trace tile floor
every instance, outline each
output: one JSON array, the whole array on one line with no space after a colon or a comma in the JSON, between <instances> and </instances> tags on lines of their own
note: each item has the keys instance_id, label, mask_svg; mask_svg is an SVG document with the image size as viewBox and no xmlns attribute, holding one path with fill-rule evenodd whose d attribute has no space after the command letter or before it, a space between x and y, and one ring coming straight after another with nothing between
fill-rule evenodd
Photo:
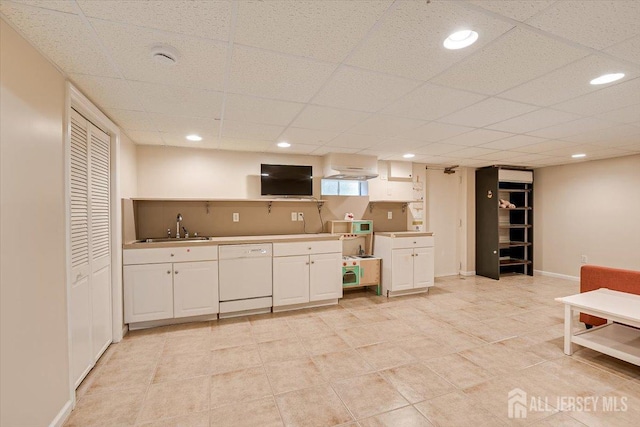
<instances>
[{"instance_id":1,"label":"tile floor","mask_svg":"<svg viewBox=\"0 0 640 427\"><path fill-rule=\"evenodd\" d=\"M439 278L430 293L389 299L365 292L349 293L338 306L209 322L194 323L132 332L120 343L111 346L79 388L77 405L65 426L323 426L500 426L509 424L547 426L636 426L640 415L640 368L584 348L570 357L562 354L563 307L552 298L577 293L578 283L545 277L512 276L496 281L478 277ZM507 393L516 387L543 402L523 419L509 419L507 409ZM593 412L570 406L559 412L558 397L598 397L600 404ZM616 405L619 411L602 411L603 400Z\"/></svg>"}]
</instances>

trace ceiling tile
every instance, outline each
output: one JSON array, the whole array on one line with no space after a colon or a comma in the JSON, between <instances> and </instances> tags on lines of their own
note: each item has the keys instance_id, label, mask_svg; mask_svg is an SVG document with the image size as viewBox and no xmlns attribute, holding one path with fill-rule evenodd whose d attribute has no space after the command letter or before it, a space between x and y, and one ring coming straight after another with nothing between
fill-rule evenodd
<instances>
[{"instance_id":1,"label":"ceiling tile","mask_svg":"<svg viewBox=\"0 0 640 427\"><path fill-rule=\"evenodd\" d=\"M174 0L168 1L160 0L142 1L120 0L99 1L91 0L76 0L86 16L90 17L119 22L176 33L220 40L227 40L231 18L231 3L227 1L217 1L199 0L184 1Z\"/></svg>"},{"instance_id":2,"label":"ceiling tile","mask_svg":"<svg viewBox=\"0 0 640 427\"><path fill-rule=\"evenodd\" d=\"M588 157L593 160L597 159L601 159L617 157L632 155L633 153L622 149L616 148L609 148L595 151Z\"/></svg>"},{"instance_id":3,"label":"ceiling tile","mask_svg":"<svg viewBox=\"0 0 640 427\"><path fill-rule=\"evenodd\" d=\"M337 63L341 62L366 34L393 1L323 2L314 0L294 1L243 1L238 3L238 13L235 42L256 47L324 60Z\"/></svg>"},{"instance_id":4,"label":"ceiling tile","mask_svg":"<svg viewBox=\"0 0 640 427\"><path fill-rule=\"evenodd\" d=\"M78 14L79 11L73 1L65 0L11 0L11 2L25 5L47 9L71 14ZM1 3L7 3L5 0Z\"/></svg>"},{"instance_id":5,"label":"ceiling tile","mask_svg":"<svg viewBox=\"0 0 640 427\"><path fill-rule=\"evenodd\" d=\"M445 73L437 77L433 81L447 86L489 94L496 94L535 78L587 55L588 51L572 47L538 33L520 28L515 28L476 54L455 65Z\"/></svg>"},{"instance_id":6,"label":"ceiling tile","mask_svg":"<svg viewBox=\"0 0 640 427\"><path fill-rule=\"evenodd\" d=\"M485 96L459 90L433 85L426 82L424 85L411 92L400 99L383 110L385 113L425 120L434 120L449 114L487 98Z\"/></svg>"},{"instance_id":7,"label":"ceiling tile","mask_svg":"<svg viewBox=\"0 0 640 427\"><path fill-rule=\"evenodd\" d=\"M514 25L489 17L483 13L470 10L455 2L447 1L440 1L428 3L424 1L397 2L393 11L381 21L380 26L346 62L353 65L373 70L420 80L427 80L443 71L458 61L482 49L489 42L510 29ZM474 28L480 35L479 40L469 48L457 50L446 50L442 44L445 38L461 28Z\"/></svg>"},{"instance_id":8,"label":"ceiling tile","mask_svg":"<svg viewBox=\"0 0 640 427\"><path fill-rule=\"evenodd\" d=\"M245 95L228 94L225 105L225 113L224 118L229 120L278 125L288 125L304 107L304 104L291 102L250 97Z\"/></svg>"},{"instance_id":9,"label":"ceiling tile","mask_svg":"<svg viewBox=\"0 0 640 427\"><path fill-rule=\"evenodd\" d=\"M376 136L347 133L344 133L324 145L333 146L362 149L371 148L382 144L389 138L382 136Z\"/></svg>"},{"instance_id":10,"label":"ceiling tile","mask_svg":"<svg viewBox=\"0 0 640 427\"><path fill-rule=\"evenodd\" d=\"M536 154L541 154L552 150L556 150L565 149L577 146L578 144L572 142L557 140L549 140L542 142L517 148L517 152L522 152Z\"/></svg>"},{"instance_id":11,"label":"ceiling tile","mask_svg":"<svg viewBox=\"0 0 640 427\"><path fill-rule=\"evenodd\" d=\"M517 157L509 158L509 164L513 165L522 166L531 166L539 162L544 162L550 159L552 156L543 155L539 154L528 154L522 155Z\"/></svg>"},{"instance_id":12,"label":"ceiling tile","mask_svg":"<svg viewBox=\"0 0 640 427\"><path fill-rule=\"evenodd\" d=\"M184 141L186 135L193 134L197 134L204 137L206 135L210 136L213 135L217 136L219 132L220 122L217 120L209 118L187 117L172 115L157 113L148 113L159 132L179 134Z\"/></svg>"},{"instance_id":13,"label":"ceiling tile","mask_svg":"<svg viewBox=\"0 0 640 427\"><path fill-rule=\"evenodd\" d=\"M129 84L135 93L140 99L146 111L183 116L215 118L220 118L223 99L223 92L160 84L129 81Z\"/></svg>"},{"instance_id":14,"label":"ceiling tile","mask_svg":"<svg viewBox=\"0 0 640 427\"><path fill-rule=\"evenodd\" d=\"M471 146L476 146L511 136L514 134L484 129L477 129L475 130L443 140L442 142L448 144Z\"/></svg>"},{"instance_id":15,"label":"ceiling tile","mask_svg":"<svg viewBox=\"0 0 640 427\"><path fill-rule=\"evenodd\" d=\"M441 119L442 122L466 126L477 127L482 127L506 120L512 117L521 115L537 109L536 107L515 102L496 98L490 98L460 110Z\"/></svg>"},{"instance_id":16,"label":"ceiling tile","mask_svg":"<svg viewBox=\"0 0 640 427\"><path fill-rule=\"evenodd\" d=\"M525 133L539 129L578 119L580 116L575 114L548 109L541 109L488 126L486 128L508 132L517 133Z\"/></svg>"},{"instance_id":17,"label":"ceiling tile","mask_svg":"<svg viewBox=\"0 0 640 427\"><path fill-rule=\"evenodd\" d=\"M598 117L604 120L607 120L618 123L625 123L629 124L634 123L640 123L640 104L636 104L625 107L607 112L608 113L600 114Z\"/></svg>"},{"instance_id":18,"label":"ceiling tile","mask_svg":"<svg viewBox=\"0 0 640 427\"><path fill-rule=\"evenodd\" d=\"M78 15L59 12L6 2L0 2L0 10L25 37L52 61L67 73L77 73L109 77L119 77L118 73L104 54L97 48L98 42L95 35Z\"/></svg>"},{"instance_id":19,"label":"ceiling tile","mask_svg":"<svg viewBox=\"0 0 640 427\"><path fill-rule=\"evenodd\" d=\"M584 1L566 0L557 2L552 6L527 21L527 24L556 35L596 49L603 49L607 47L636 35L640 32L640 3L634 0Z\"/></svg>"},{"instance_id":20,"label":"ceiling tile","mask_svg":"<svg viewBox=\"0 0 640 427\"><path fill-rule=\"evenodd\" d=\"M421 146L414 149L414 153L417 155L427 155L436 156L444 154L448 154L457 151L461 149L460 145L447 144L437 143L434 143L422 146Z\"/></svg>"},{"instance_id":21,"label":"ceiling tile","mask_svg":"<svg viewBox=\"0 0 640 427\"><path fill-rule=\"evenodd\" d=\"M628 125L617 125L612 127L585 132L563 138L565 140L578 143L583 143L614 146L625 145L638 140L638 136L640 133L640 128Z\"/></svg>"},{"instance_id":22,"label":"ceiling tile","mask_svg":"<svg viewBox=\"0 0 640 427\"><path fill-rule=\"evenodd\" d=\"M281 134L285 127L280 126L242 122L227 120L225 120L223 124L222 135L223 138L245 139L251 140L274 141Z\"/></svg>"},{"instance_id":23,"label":"ceiling tile","mask_svg":"<svg viewBox=\"0 0 640 427\"><path fill-rule=\"evenodd\" d=\"M623 107L637 104L640 97L640 78L636 78L632 80L624 81L615 85L606 87L598 91L555 105L554 108L561 110L584 115L593 115L606 112Z\"/></svg>"},{"instance_id":24,"label":"ceiling tile","mask_svg":"<svg viewBox=\"0 0 640 427\"><path fill-rule=\"evenodd\" d=\"M585 94L603 89L602 86L588 84L591 80L606 73L623 72L627 74L627 79L637 77L639 73L631 68L613 60L594 55L590 55L564 67L500 94L500 97L543 106L547 106L571 99Z\"/></svg>"},{"instance_id":25,"label":"ceiling tile","mask_svg":"<svg viewBox=\"0 0 640 427\"><path fill-rule=\"evenodd\" d=\"M567 122L530 132L528 134L544 138L553 139L563 138L585 132L612 127L613 123L593 118L582 118L573 121Z\"/></svg>"},{"instance_id":26,"label":"ceiling tile","mask_svg":"<svg viewBox=\"0 0 640 427\"><path fill-rule=\"evenodd\" d=\"M413 139L426 142L436 142L471 131L473 128L437 122L431 122L427 124L406 132L397 135L402 138Z\"/></svg>"},{"instance_id":27,"label":"ceiling tile","mask_svg":"<svg viewBox=\"0 0 640 427\"><path fill-rule=\"evenodd\" d=\"M236 45L234 49L231 67L230 84L230 92L248 94L269 98L302 102L307 102L321 87L335 69L335 65L323 62L249 48Z\"/></svg>"},{"instance_id":28,"label":"ceiling tile","mask_svg":"<svg viewBox=\"0 0 640 427\"><path fill-rule=\"evenodd\" d=\"M293 146L287 148L286 151L287 154L310 154L316 150L321 147L318 145L296 144L291 145ZM281 154L285 152L283 148L278 147L274 144L265 150L269 152Z\"/></svg>"},{"instance_id":29,"label":"ceiling tile","mask_svg":"<svg viewBox=\"0 0 640 427\"><path fill-rule=\"evenodd\" d=\"M597 151L603 150L602 148L594 145L586 144L579 144L551 150L544 152L545 155L567 158L567 162L574 162L578 160L572 159L571 155L579 153L583 153L587 155L586 160L589 160L591 154Z\"/></svg>"},{"instance_id":30,"label":"ceiling tile","mask_svg":"<svg viewBox=\"0 0 640 427\"><path fill-rule=\"evenodd\" d=\"M314 104L370 112L378 111L417 87L420 83L413 80L409 80L398 77L380 74L360 69L342 66L338 70L313 100Z\"/></svg>"},{"instance_id":31,"label":"ceiling tile","mask_svg":"<svg viewBox=\"0 0 640 427\"><path fill-rule=\"evenodd\" d=\"M280 140L288 142L294 145L299 143L309 145L322 145L338 136L339 132L335 131L326 131L322 130L288 127L279 138Z\"/></svg>"},{"instance_id":32,"label":"ceiling tile","mask_svg":"<svg viewBox=\"0 0 640 427\"><path fill-rule=\"evenodd\" d=\"M622 59L640 64L640 35L631 38L620 43L605 49L605 52L609 53L617 57Z\"/></svg>"},{"instance_id":33,"label":"ceiling tile","mask_svg":"<svg viewBox=\"0 0 640 427\"><path fill-rule=\"evenodd\" d=\"M468 147L470 148L465 148L461 150L450 153L449 152L449 156L460 158L471 158L491 154L496 152L499 150L494 150L485 148L475 147Z\"/></svg>"},{"instance_id":34,"label":"ceiling tile","mask_svg":"<svg viewBox=\"0 0 640 427\"><path fill-rule=\"evenodd\" d=\"M515 135L510 137L509 137L498 140L481 145L482 148L498 149L503 150L516 150L520 147L542 142L545 139L526 135Z\"/></svg>"},{"instance_id":35,"label":"ceiling tile","mask_svg":"<svg viewBox=\"0 0 640 427\"><path fill-rule=\"evenodd\" d=\"M164 145L162 138L160 133L156 132L136 131L124 131L135 144L146 145Z\"/></svg>"},{"instance_id":36,"label":"ceiling tile","mask_svg":"<svg viewBox=\"0 0 640 427\"><path fill-rule=\"evenodd\" d=\"M110 52L119 68L127 79L149 82L216 90L223 89L224 66L226 59L226 43L191 37L101 20L91 19L92 24L101 40ZM169 65L158 63L152 58L151 49L156 46L169 46L177 50L178 54L177 63Z\"/></svg>"},{"instance_id":37,"label":"ceiling tile","mask_svg":"<svg viewBox=\"0 0 640 427\"><path fill-rule=\"evenodd\" d=\"M80 74L70 74L70 79L84 94L95 102L99 107L107 109L111 108L142 111L143 107L137 94L133 92L130 84L125 80L119 78L99 77Z\"/></svg>"},{"instance_id":38,"label":"ceiling tile","mask_svg":"<svg viewBox=\"0 0 640 427\"><path fill-rule=\"evenodd\" d=\"M402 133L416 128L426 123L426 121L383 114L374 114L364 121L349 129L350 133L365 135L373 135L387 137L392 137Z\"/></svg>"},{"instance_id":39,"label":"ceiling tile","mask_svg":"<svg viewBox=\"0 0 640 427\"><path fill-rule=\"evenodd\" d=\"M400 153L405 154L403 153L411 152L416 149L424 145L424 141L418 141L409 139L397 138L388 139L377 145L370 148L370 149L375 150L383 150L389 152Z\"/></svg>"},{"instance_id":40,"label":"ceiling tile","mask_svg":"<svg viewBox=\"0 0 640 427\"><path fill-rule=\"evenodd\" d=\"M352 148L338 147L334 147L325 145L318 148L309 154L317 155L318 156L322 156L329 153L346 153L351 154L356 153L360 151L360 149Z\"/></svg>"},{"instance_id":41,"label":"ceiling tile","mask_svg":"<svg viewBox=\"0 0 640 427\"><path fill-rule=\"evenodd\" d=\"M145 112L125 110L115 109L106 109L105 112L111 119L115 123L122 129L138 131L155 131L159 130L155 126L150 116Z\"/></svg>"},{"instance_id":42,"label":"ceiling tile","mask_svg":"<svg viewBox=\"0 0 640 427\"><path fill-rule=\"evenodd\" d=\"M224 137L220 140L219 148L223 150L242 151L265 152L274 146L272 142L241 139Z\"/></svg>"},{"instance_id":43,"label":"ceiling tile","mask_svg":"<svg viewBox=\"0 0 640 427\"><path fill-rule=\"evenodd\" d=\"M522 153L510 151L495 151L495 152L488 154L478 156L474 157L477 159L488 160L498 162L521 156L522 156Z\"/></svg>"},{"instance_id":44,"label":"ceiling tile","mask_svg":"<svg viewBox=\"0 0 640 427\"><path fill-rule=\"evenodd\" d=\"M419 156L421 157L415 156L417 158L413 160L428 164L430 166L440 167L444 167L455 164L459 160L450 157L440 156Z\"/></svg>"},{"instance_id":45,"label":"ceiling tile","mask_svg":"<svg viewBox=\"0 0 640 427\"><path fill-rule=\"evenodd\" d=\"M290 126L296 127L321 130L342 132L362 121L367 118L370 114L361 112L345 110L313 105L309 105L304 109Z\"/></svg>"},{"instance_id":46,"label":"ceiling tile","mask_svg":"<svg viewBox=\"0 0 640 427\"><path fill-rule=\"evenodd\" d=\"M468 2L476 5L488 10L521 22L525 21L554 3L556 0L515 1L495 0L468 0Z\"/></svg>"}]
</instances>

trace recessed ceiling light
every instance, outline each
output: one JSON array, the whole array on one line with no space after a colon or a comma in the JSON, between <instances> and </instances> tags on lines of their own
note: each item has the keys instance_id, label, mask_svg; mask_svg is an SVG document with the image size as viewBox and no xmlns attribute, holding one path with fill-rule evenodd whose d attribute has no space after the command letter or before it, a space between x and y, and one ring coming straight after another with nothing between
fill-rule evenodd
<instances>
[{"instance_id":1,"label":"recessed ceiling light","mask_svg":"<svg viewBox=\"0 0 640 427\"><path fill-rule=\"evenodd\" d=\"M291 144L287 142L279 142L277 145L278 147L283 148L287 148L291 146Z\"/></svg>"},{"instance_id":2,"label":"recessed ceiling light","mask_svg":"<svg viewBox=\"0 0 640 427\"><path fill-rule=\"evenodd\" d=\"M474 31L470 30L462 30L451 34L444 40L443 44L445 48L452 50L461 49L469 46L476 42L478 38L478 33Z\"/></svg>"},{"instance_id":3,"label":"recessed ceiling light","mask_svg":"<svg viewBox=\"0 0 640 427\"><path fill-rule=\"evenodd\" d=\"M411 158L415 157L415 154L409 153L405 154L404 153L403 158Z\"/></svg>"},{"instance_id":4,"label":"recessed ceiling light","mask_svg":"<svg viewBox=\"0 0 640 427\"><path fill-rule=\"evenodd\" d=\"M570 157L575 158L582 158L586 157L586 154L582 153L578 154L574 154Z\"/></svg>"},{"instance_id":5,"label":"recessed ceiling light","mask_svg":"<svg viewBox=\"0 0 640 427\"><path fill-rule=\"evenodd\" d=\"M626 75L623 73L613 73L611 74L605 74L594 79L590 81L590 84L594 85L598 85L610 83L621 79Z\"/></svg>"},{"instance_id":6,"label":"recessed ceiling light","mask_svg":"<svg viewBox=\"0 0 640 427\"><path fill-rule=\"evenodd\" d=\"M194 141L197 142L202 141L203 138L200 136L196 134L186 135L186 139L190 141Z\"/></svg>"}]
</instances>

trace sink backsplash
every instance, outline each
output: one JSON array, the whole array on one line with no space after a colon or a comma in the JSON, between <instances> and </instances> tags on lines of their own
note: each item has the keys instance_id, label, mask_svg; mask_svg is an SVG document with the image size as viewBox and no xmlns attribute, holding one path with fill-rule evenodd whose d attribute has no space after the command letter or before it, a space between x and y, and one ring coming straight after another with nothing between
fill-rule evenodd
<instances>
[{"instance_id":1,"label":"sink backsplash","mask_svg":"<svg viewBox=\"0 0 640 427\"><path fill-rule=\"evenodd\" d=\"M273 201L270 214L267 201L185 201L133 200L133 215L123 215L124 229L131 229L130 221L132 216L135 223L135 234L137 239L153 237L166 237L167 229L171 229L171 236L175 236L176 228L176 216L179 212L183 218L182 224L192 237L196 231L199 236L270 235L313 233L323 232L316 203L296 201ZM376 203L372 211L369 210L367 197L355 197L327 196L321 211L323 221L343 219L345 212L353 212L356 219L370 219L374 221L374 231L399 231L407 229L407 213L402 211L402 203ZM303 212L306 221L291 221L291 212ZM233 213L239 213L240 222L233 222ZM394 219L388 220L387 214L390 210ZM124 203L125 207L132 204Z\"/></svg>"}]
</instances>

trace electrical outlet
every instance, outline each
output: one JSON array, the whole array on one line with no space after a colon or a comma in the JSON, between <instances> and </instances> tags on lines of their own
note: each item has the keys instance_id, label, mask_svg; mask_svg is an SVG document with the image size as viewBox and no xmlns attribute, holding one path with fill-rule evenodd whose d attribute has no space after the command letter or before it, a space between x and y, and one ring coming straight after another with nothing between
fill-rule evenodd
<instances>
[{"instance_id":1,"label":"electrical outlet","mask_svg":"<svg viewBox=\"0 0 640 427\"><path fill-rule=\"evenodd\" d=\"M297 215L297 220L300 221L304 221L304 216L303 212L298 212Z\"/></svg>"},{"instance_id":2,"label":"electrical outlet","mask_svg":"<svg viewBox=\"0 0 640 427\"><path fill-rule=\"evenodd\" d=\"M239 222L239 213L233 213L232 218L233 218L233 222Z\"/></svg>"},{"instance_id":3,"label":"electrical outlet","mask_svg":"<svg viewBox=\"0 0 640 427\"><path fill-rule=\"evenodd\" d=\"M291 212L291 221L296 221L298 220L298 216L297 212Z\"/></svg>"},{"instance_id":4,"label":"electrical outlet","mask_svg":"<svg viewBox=\"0 0 640 427\"><path fill-rule=\"evenodd\" d=\"M393 215L392 211L388 211L387 215L387 219L389 220L393 219Z\"/></svg>"},{"instance_id":5,"label":"electrical outlet","mask_svg":"<svg viewBox=\"0 0 640 427\"><path fill-rule=\"evenodd\" d=\"M587 256L585 255L581 255L581 264L586 264L588 263Z\"/></svg>"}]
</instances>

